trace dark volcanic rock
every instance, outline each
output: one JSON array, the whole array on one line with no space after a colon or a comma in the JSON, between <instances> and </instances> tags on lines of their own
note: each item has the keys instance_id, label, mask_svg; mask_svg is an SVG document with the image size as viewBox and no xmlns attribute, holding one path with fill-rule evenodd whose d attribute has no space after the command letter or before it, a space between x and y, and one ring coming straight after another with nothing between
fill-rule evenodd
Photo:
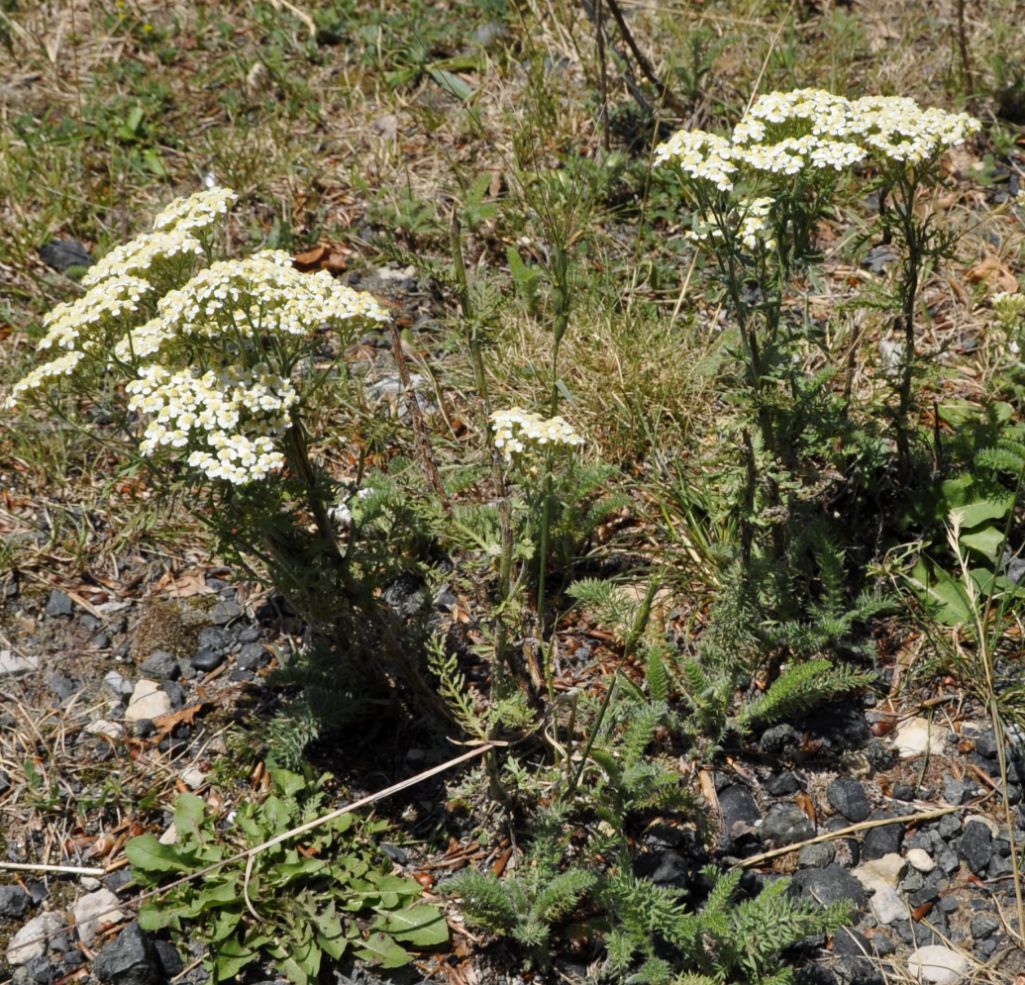
<instances>
[{"instance_id":1,"label":"dark volcanic rock","mask_svg":"<svg viewBox=\"0 0 1025 985\"><path fill-rule=\"evenodd\" d=\"M981 875L985 873L993 854L993 840L991 831L986 824L974 820L966 825L958 843L959 853L974 874Z\"/></svg>"},{"instance_id":2,"label":"dark volcanic rock","mask_svg":"<svg viewBox=\"0 0 1025 985\"><path fill-rule=\"evenodd\" d=\"M74 605L72 599L64 592L57 589L53 589L50 594L46 605L45 612L47 616L55 617L62 616L71 616L74 611Z\"/></svg>"},{"instance_id":3,"label":"dark volcanic rock","mask_svg":"<svg viewBox=\"0 0 1025 985\"><path fill-rule=\"evenodd\" d=\"M851 703L831 705L824 707L808 718L806 723L811 736L821 740L836 752L845 752L849 750L863 748L874 737L859 705Z\"/></svg>"},{"instance_id":4,"label":"dark volcanic rock","mask_svg":"<svg viewBox=\"0 0 1025 985\"><path fill-rule=\"evenodd\" d=\"M724 851L732 851L742 841L746 839L752 840L756 832L755 826L762 817L752 794L745 786L734 784L723 789L718 795L725 833L723 847Z\"/></svg>"},{"instance_id":5,"label":"dark volcanic rock","mask_svg":"<svg viewBox=\"0 0 1025 985\"><path fill-rule=\"evenodd\" d=\"M760 834L764 843L773 847L780 847L798 842L815 836L815 830L806 814L794 804L776 804L770 809L760 828Z\"/></svg>"},{"instance_id":6,"label":"dark volcanic rock","mask_svg":"<svg viewBox=\"0 0 1025 985\"><path fill-rule=\"evenodd\" d=\"M633 866L635 875L649 880L657 885L683 888L688 886L690 871L683 857L676 851L666 849L642 854L635 859Z\"/></svg>"},{"instance_id":7,"label":"dark volcanic rock","mask_svg":"<svg viewBox=\"0 0 1025 985\"><path fill-rule=\"evenodd\" d=\"M839 864L834 863L822 868L811 868L798 871L793 877L789 889L790 894L800 898L817 901L825 905L847 900L853 902L858 908L864 908L868 901L868 894L859 881Z\"/></svg>"},{"instance_id":8,"label":"dark volcanic rock","mask_svg":"<svg viewBox=\"0 0 1025 985\"><path fill-rule=\"evenodd\" d=\"M0 917L9 918L18 918L24 915L31 901L31 897L19 886L0 886Z\"/></svg>"},{"instance_id":9,"label":"dark volcanic rock","mask_svg":"<svg viewBox=\"0 0 1025 985\"><path fill-rule=\"evenodd\" d=\"M891 824L869 829L866 833L862 845L861 857L865 860L876 859L890 853L899 853L904 836L904 827L899 824ZM887 812L875 816L880 819L893 815Z\"/></svg>"},{"instance_id":10,"label":"dark volcanic rock","mask_svg":"<svg viewBox=\"0 0 1025 985\"><path fill-rule=\"evenodd\" d=\"M136 923L131 923L121 932L116 939L102 948L93 965L93 972L100 982L111 985L163 985L166 978L158 953L149 939Z\"/></svg>"},{"instance_id":11,"label":"dark volcanic rock","mask_svg":"<svg viewBox=\"0 0 1025 985\"><path fill-rule=\"evenodd\" d=\"M46 265L61 273L73 267L90 267L94 261L87 249L78 240L68 239L51 241L39 247L38 252L40 257Z\"/></svg>"},{"instance_id":12,"label":"dark volcanic rock","mask_svg":"<svg viewBox=\"0 0 1025 985\"><path fill-rule=\"evenodd\" d=\"M833 781L827 789L827 798L831 806L840 814L849 821L856 823L866 820L872 811L864 788L861 783L854 779L841 777Z\"/></svg>"},{"instance_id":13,"label":"dark volcanic rock","mask_svg":"<svg viewBox=\"0 0 1025 985\"><path fill-rule=\"evenodd\" d=\"M205 672L209 672L214 670L224 662L226 655L222 650L206 649L202 649L191 661L191 666L196 670Z\"/></svg>"},{"instance_id":14,"label":"dark volcanic rock","mask_svg":"<svg viewBox=\"0 0 1025 985\"><path fill-rule=\"evenodd\" d=\"M765 787L766 791L772 796L778 797L785 796L792 794L803 788L803 784L799 777L792 771L787 770L766 782Z\"/></svg>"},{"instance_id":15,"label":"dark volcanic rock","mask_svg":"<svg viewBox=\"0 0 1025 985\"><path fill-rule=\"evenodd\" d=\"M140 669L146 677L168 680L176 680L182 672L177 659L171 654L162 650L154 650L149 657L141 663Z\"/></svg>"}]
</instances>

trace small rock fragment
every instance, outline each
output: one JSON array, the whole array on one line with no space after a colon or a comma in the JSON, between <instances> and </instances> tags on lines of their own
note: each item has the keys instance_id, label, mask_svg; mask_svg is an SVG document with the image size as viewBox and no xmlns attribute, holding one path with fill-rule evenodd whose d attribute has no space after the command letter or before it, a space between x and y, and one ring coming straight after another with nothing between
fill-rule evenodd
<instances>
[{"instance_id":1,"label":"small rock fragment","mask_svg":"<svg viewBox=\"0 0 1025 985\"><path fill-rule=\"evenodd\" d=\"M870 901L870 908L877 921L883 925L888 925L897 920L909 918L908 906L897 891L889 886L883 886L874 893Z\"/></svg>"},{"instance_id":2,"label":"small rock fragment","mask_svg":"<svg viewBox=\"0 0 1025 985\"><path fill-rule=\"evenodd\" d=\"M74 611L74 604L71 598L64 592L58 589L53 589L50 594L45 609L45 614L50 617L71 616Z\"/></svg>"},{"instance_id":3,"label":"small rock fragment","mask_svg":"<svg viewBox=\"0 0 1025 985\"><path fill-rule=\"evenodd\" d=\"M989 828L978 820L974 820L966 824L959 841L959 851L973 873L977 875L982 875L989 864L993 853L993 837Z\"/></svg>"},{"instance_id":4,"label":"small rock fragment","mask_svg":"<svg viewBox=\"0 0 1025 985\"><path fill-rule=\"evenodd\" d=\"M902 759L914 758L927 752L931 755L941 755L945 747L945 730L935 722L931 723L925 718L915 717L902 724L896 731L894 737L894 747Z\"/></svg>"},{"instance_id":5,"label":"small rock fragment","mask_svg":"<svg viewBox=\"0 0 1025 985\"><path fill-rule=\"evenodd\" d=\"M19 886L6 886L0 886L0 917L13 919L22 917L30 904L30 896Z\"/></svg>"},{"instance_id":6,"label":"small rock fragment","mask_svg":"<svg viewBox=\"0 0 1025 985\"><path fill-rule=\"evenodd\" d=\"M851 901L859 908L864 907L868 900L868 895L862 885L850 873L837 863L833 863L823 868L811 868L798 871L792 878L789 889L790 895L819 902L826 905L846 900Z\"/></svg>"},{"instance_id":7,"label":"small rock fragment","mask_svg":"<svg viewBox=\"0 0 1025 985\"><path fill-rule=\"evenodd\" d=\"M166 979L159 957L152 943L135 922L127 926L116 939L102 948L93 965L93 973L104 985L163 985Z\"/></svg>"},{"instance_id":8,"label":"small rock fragment","mask_svg":"<svg viewBox=\"0 0 1025 985\"><path fill-rule=\"evenodd\" d=\"M908 969L913 978L936 985L952 985L969 969L969 962L964 956L949 948L939 945L929 945L915 949L908 957Z\"/></svg>"},{"instance_id":9,"label":"small rock fragment","mask_svg":"<svg viewBox=\"0 0 1025 985\"><path fill-rule=\"evenodd\" d=\"M104 888L83 896L74 904L73 911L78 936L84 944L89 945L102 931L119 923L126 919L126 914L120 908L117 896L109 890Z\"/></svg>"},{"instance_id":10,"label":"small rock fragment","mask_svg":"<svg viewBox=\"0 0 1025 985\"><path fill-rule=\"evenodd\" d=\"M913 848L908 850L906 857L909 864L917 871L923 873L931 872L935 868L936 864L932 857L924 849L918 848Z\"/></svg>"},{"instance_id":11,"label":"small rock fragment","mask_svg":"<svg viewBox=\"0 0 1025 985\"><path fill-rule=\"evenodd\" d=\"M863 821L869 817L871 809L865 790L861 783L851 778L838 778L831 783L827 789L827 798L831 806L844 817L850 821L856 823Z\"/></svg>"},{"instance_id":12,"label":"small rock fragment","mask_svg":"<svg viewBox=\"0 0 1025 985\"><path fill-rule=\"evenodd\" d=\"M67 922L63 913L52 911L41 914L26 923L10 940L6 954L8 963L15 966L27 964L34 959L45 955L48 945L56 946L58 942L67 944L66 934Z\"/></svg>"},{"instance_id":13,"label":"small rock fragment","mask_svg":"<svg viewBox=\"0 0 1025 985\"><path fill-rule=\"evenodd\" d=\"M172 654L159 649L152 652L140 665L140 669L143 673L152 678L174 680L180 676L181 670L177 660Z\"/></svg>"},{"instance_id":14,"label":"small rock fragment","mask_svg":"<svg viewBox=\"0 0 1025 985\"><path fill-rule=\"evenodd\" d=\"M10 650L0 650L0 677L13 675L37 670L39 666L39 657L22 657L12 654Z\"/></svg>"},{"instance_id":15,"label":"small rock fragment","mask_svg":"<svg viewBox=\"0 0 1025 985\"><path fill-rule=\"evenodd\" d=\"M865 888L871 891L877 891L882 888L895 888L907 865L905 859L895 853L891 853L880 858L867 861L852 870L853 874Z\"/></svg>"},{"instance_id":16,"label":"small rock fragment","mask_svg":"<svg viewBox=\"0 0 1025 985\"><path fill-rule=\"evenodd\" d=\"M84 732L95 735L103 735L113 739L119 739L124 733L124 728L120 723L108 721L103 719L98 719L85 727Z\"/></svg>"},{"instance_id":17,"label":"small rock fragment","mask_svg":"<svg viewBox=\"0 0 1025 985\"><path fill-rule=\"evenodd\" d=\"M160 717L171 711L171 701L167 694L161 690L159 683L148 679L141 679L135 686L125 712L126 721L136 722L146 719L152 720Z\"/></svg>"}]
</instances>

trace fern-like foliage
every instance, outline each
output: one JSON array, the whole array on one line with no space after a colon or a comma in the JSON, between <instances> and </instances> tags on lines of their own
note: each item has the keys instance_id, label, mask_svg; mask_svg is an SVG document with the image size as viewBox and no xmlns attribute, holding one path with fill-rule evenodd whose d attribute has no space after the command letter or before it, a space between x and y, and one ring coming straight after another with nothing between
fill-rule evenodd
<instances>
[{"instance_id":1,"label":"fern-like foliage","mask_svg":"<svg viewBox=\"0 0 1025 985\"><path fill-rule=\"evenodd\" d=\"M488 724L485 716L477 711L474 699L465 678L460 668L457 655L448 651L443 638L436 635L430 638L427 645L427 668L438 680L438 691L458 724L470 735L483 740L488 735Z\"/></svg>"},{"instance_id":2,"label":"fern-like foliage","mask_svg":"<svg viewBox=\"0 0 1025 985\"><path fill-rule=\"evenodd\" d=\"M747 705L732 721L739 730L744 731L755 725L767 725L785 718L804 712L871 683L876 675L847 666L835 666L826 658L797 664L785 670L764 694Z\"/></svg>"},{"instance_id":3,"label":"fern-like foliage","mask_svg":"<svg viewBox=\"0 0 1025 985\"><path fill-rule=\"evenodd\" d=\"M463 913L469 921L493 932L512 937L527 948L535 966L546 967L551 959L548 944L554 927L572 913L598 881L597 874L584 868L564 865L567 843L564 808L555 807L541 813L535 838L514 874L502 878L469 870L457 875L445 883L445 891L461 898Z\"/></svg>"},{"instance_id":4,"label":"fern-like foliage","mask_svg":"<svg viewBox=\"0 0 1025 985\"><path fill-rule=\"evenodd\" d=\"M709 983L736 985L788 985L793 973L782 964L782 953L806 936L838 929L851 915L846 905L825 907L789 897L785 878L765 886L758 895L738 902L740 871L722 873L710 866L703 871L713 886L703 908L693 912L684 905L681 891L659 887L624 872L609 875L596 895L615 917L618 929L608 949L605 971L606 980L651 982L655 985L705 985ZM637 977L625 975L634 966L639 966ZM665 945L675 950L672 959L666 956Z\"/></svg>"}]
</instances>

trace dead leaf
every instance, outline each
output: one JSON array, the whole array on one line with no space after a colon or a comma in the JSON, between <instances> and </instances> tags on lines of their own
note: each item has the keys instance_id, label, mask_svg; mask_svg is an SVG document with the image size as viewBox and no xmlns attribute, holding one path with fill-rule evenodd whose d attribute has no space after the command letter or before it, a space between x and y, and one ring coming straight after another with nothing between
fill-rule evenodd
<instances>
[{"instance_id":1,"label":"dead leaf","mask_svg":"<svg viewBox=\"0 0 1025 985\"><path fill-rule=\"evenodd\" d=\"M995 255L989 255L978 262L966 272L965 279L971 283L984 283L995 291L1017 292L1019 285L1016 277L1004 263Z\"/></svg>"},{"instance_id":2,"label":"dead leaf","mask_svg":"<svg viewBox=\"0 0 1025 985\"><path fill-rule=\"evenodd\" d=\"M166 592L175 598L188 598L203 594L211 594L215 591L206 584L205 572L198 569L175 577L171 572L166 572L153 586L153 593Z\"/></svg>"},{"instance_id":3,"label":"dead leaf","mask_svg":"<svg viewBox=\"0 0 1025 985\"><path fill-rule=\"evenodd\" d=\"M208 702L202 702L171 712L154 719L153 723L156 729L152 741L159 741L166 737L178 724L194 725L195 716Z\"/></svg>"},{"instance_id":4,"label":"dead leaf","mask_svg":"<svg viewBox=\"0 0 1025 985\"><path fill-rule=\"evenodd\" d=\"M795 795L795 803L806 815L812 823L813 827L817 827L817 814L813 798L804 791L798 791Z\"/></svg>"},{"instance_id":5,"label":"dead leaf","mask_svg":"<svg viewBox=\"0 0 1025 985\"><path fill-rule=\"evenodd\" d=\"M324 244L318 244L318 245L306 251L294 255L293 259L296 267L304 272L318 268L321 262L328 252L328 247Z\"/></svg>"}]
</instances>

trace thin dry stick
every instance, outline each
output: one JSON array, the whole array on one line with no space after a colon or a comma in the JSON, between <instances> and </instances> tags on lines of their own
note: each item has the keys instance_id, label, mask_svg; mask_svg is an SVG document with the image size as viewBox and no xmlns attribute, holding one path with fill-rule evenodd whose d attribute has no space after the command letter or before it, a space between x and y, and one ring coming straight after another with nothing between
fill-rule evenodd
<instances>
[{"instance_id":1,"label":"thin dry stick","mask_svg":"<svg viewBox=\"0 0 1025 985\"><path fill-rule=\"evenodd\" d=\"M932 819L956 812L967 810L979 804L955 806L888 818L881 818L862 822L808 839L739 860L734 865L738 868L749 868L770 860L799 850L807 846L829 841L872 828L893 824L908 824Z\"/></svg>"},{"instance_id":2,"label":"thin dry stick","mask_svg":"<svg viewBox=\"0 0 1025 985\"><path fill-rule=\"evenodd\" d=\"M620 33L635 59L642 73L656 88L663 103L681 117L686 117L689 113L689 107L672 92L668 87L658 76L652 64L645 54L641 51L626 22L617 0L605 0L609 10L615 20Z\"/></svg>"},{"instance_id":3,"label":"thin dry stick","mask_svg":"<svg viewBox=\"0 0 1025 985\"><path fill-rule=\"evenodd\" d=\"M767 52L753 86L752 91L745 109L745 114L749 111L757 95L759 90L770 59L775 50L780 36L789 19L794 7L795 0L791 0L786 16L780 22L775 33L772 38Z\"/></svg>"},{"instance_id":4,"label":"thin dry stick","mask_svg":"<svg viewBox=\"0 0 1025 985\"><path fill-rule=\"evenodd\" d=\"M106 911L96 914L96 919L115 913L124 905L136 906L149 899L160 896L174 888L199 879L229 864L250 858L293 837L303 834L353 811L370 805L498 748L508 746L507 741L491 740L480 745L461 755L384 789L296 827L258 845L235 854L157 888L138 895L131 901L124 901ZM19 948L46 941L59 935L44 933L28 940L19 942ZM120 861L99 872L104 875L121 867L124 863Z\"/></svg>"},{"instance_id":5,"label":"thin dry stick","mask_svg":"<svg viewBox=\"0 0 1025 985\"><path fill-rule=\"evenodd\" d=\"M595 0L594 11L599 78L599 121L601 126L603 150L607 153L610 149L610 134L607 83L607 71L604 30L603 0Z\"/></svg>"},{"instance_id":6,"label":"thin dry stick","mask_svg":"<svg viewBox=\"0 0 1025 985\"><path fill-rule=\"evenodd\" d=\"M0 870L53 873L98 877L108 874L108 869L100 868L46 864L0 862Z\"/></svg>"}]
</instances>

